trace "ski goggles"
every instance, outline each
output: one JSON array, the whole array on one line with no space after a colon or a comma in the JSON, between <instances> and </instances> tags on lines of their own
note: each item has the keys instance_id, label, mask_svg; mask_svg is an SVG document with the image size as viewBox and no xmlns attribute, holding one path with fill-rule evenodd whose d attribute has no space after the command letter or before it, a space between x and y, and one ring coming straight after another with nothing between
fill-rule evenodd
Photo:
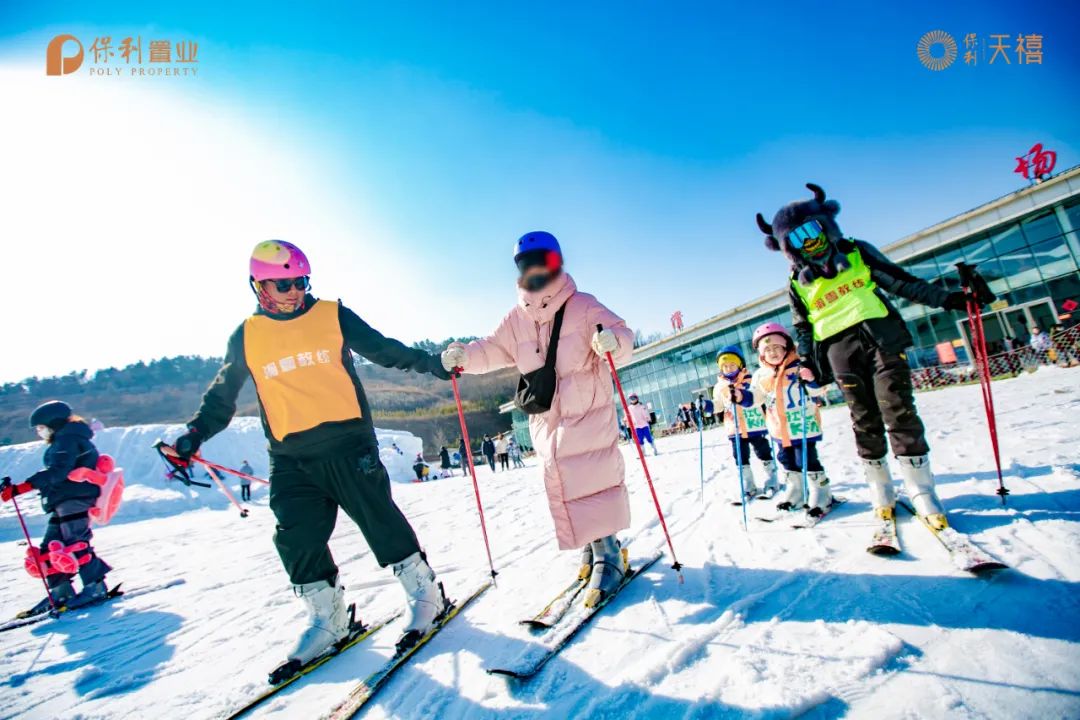
<instances>
[{"instance_id":1,"label":"ski goggles","mask_svg":"<svg viewBox=\"0 0 1080 720\"><path fill-rule=\"evenodd\" d=\"M828 242L823 225L818 220L810 220L797 227L788 234L788 240L792 247L806 255L813 256L820 254L827 248Z\"/></svg>"},{"instance_id":2,"label":"ski goggles","mask_svg":"<svg viewBox=\"0 0 1080 720\"><path fill-rule=\"evenodd\" d=\"M306 292L310 287L309 277L303 276L304 277L281 279L273 279L264 281L272 284L279 293L287 293L294 287L298 290Z\"/></svg>"}]
</instances>

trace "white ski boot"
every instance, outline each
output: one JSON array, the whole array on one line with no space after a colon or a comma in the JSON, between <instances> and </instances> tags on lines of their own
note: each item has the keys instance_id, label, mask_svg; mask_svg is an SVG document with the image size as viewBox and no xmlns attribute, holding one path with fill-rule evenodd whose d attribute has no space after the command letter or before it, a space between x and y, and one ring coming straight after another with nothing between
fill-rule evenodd
<instances>
[{"instance_id":1,"label":"white ski boot","mask_svg":"<svg viewBox=\"0 0 1080 720\"><path fill-rule=\"evenodd\" d=\"M751 464L747 463L743 468L742 472L743 478L744 496L742 499L743 502L749 502L757 497L761 491L759 490Z\"/></svg>"},{"instance_id":2,"label":"white ski boot","mask_svg":"<svg viewBox=\"0 0 1080 720\"><path fill-rule=\"evenodd\" d=\"M344 602L344 587L336 576L329 581L323 580L294 586L294 594L305 603L308 614L308 624L286 656L287 662L278 670L284 670L292 665L296 670L328 651L337 643L344 639L349 632L350 618Z\"/></svg>"},{"instance_id":3,"label":"white ski boot","mask_svg":"<svg viewBox=\"0 0 1080 720\"><path fill-rule=\"evenodd\" d=\"M808 473L807 480L809 497L807 502L808 514L812 517L821 517L828 509L832 502L830 483L825 471L813 471Z\"/></svg>"},{"instance_id":4,"label":"white ski boot","mask_svg":"<svg viewBox=\"0 0 1080 720\"><path fill-rule=\"evenodd\" d=\"M764 469L766 476L764 484L759 495L759 499L769 499L775 496L779 489L777 477L777 465L775 460L771 460L764 464Z\"/></svg>"},{"instance_id":5,"label":"white ski boot","mask_svg":"<svg viewBox=\"0 0 1080 720\"><path fill-rule=\"evenodd\" d=\"M864 470L870 493L871 502L876 517L881 520L886 521L894 519L896 498L894 485L886 459L882 458L875 460L864 460Z\"/></svg>"},{"instance_id":6,"label":"white ski boot","mask_svg":"<svg viewBox=\"0 0 1080 720\"><path fill-rule=\"evenodd\" d=\"M441 584L436 582L435 575L421 552L416 552L393 566L393 571L401 583L406 595L407 615L406 622L396 646L399 652L406 650L421 640L449 608L449 603L444 594Z\"/></svg>"},{"instance_id":7,"label":"white ski boot","mask_svg":"<svg viewBox=\"0 0 1080 720\"><path fill-rule=\"evenodd\" d=\"M629 568L627 551L622 549L615 535L610 535L592 542L593 562L589 584L585 592L584 605L588 608L593 608L617 590Z\"/></svg>"},{"instance_id":8,"label":"white ski boot","mask_svg":"<svg viewBox=\"0 0 1080 720\"><path fill-rule=\"evenodd\" d=\"M935 491L934 482L927 455L921 456L898 456L904 487L916 512L935 530L942 530L948 527L944 509Z\"/></svg>"},{"instance_id":9,"label":"white ski boot","mask_svg":"<svg viewBox=\"0 0 1080 720\"><path fill-rule=\"evenodd\" d=\"M801 507L804 503L802 479L802 475L801 471L797 471L785 470L785 486L780 501L777 505L777 509L783 511L796 509Z\"/></svg>"}]
</instances>

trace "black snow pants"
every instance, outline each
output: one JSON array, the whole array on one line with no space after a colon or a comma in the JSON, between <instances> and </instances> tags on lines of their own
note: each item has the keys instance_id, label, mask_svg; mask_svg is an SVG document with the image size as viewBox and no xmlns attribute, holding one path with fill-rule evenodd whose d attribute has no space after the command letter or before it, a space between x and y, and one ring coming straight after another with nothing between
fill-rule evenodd
<instances>
[{"instance_id":1,"label":"black snow pants","mask_svg":"<svg viewBox=\"0 0 1080 720\"><path fill-rule=\"evenodd\" d=\"M60 541L66 547L79 543L87 543L86 548L73 552L74 556L81 561L89 555L90 561L79 566L79 576L84 586L102 580L112 568L98 557L90 544L93 535L90 525L88 512L95 504L95 499L72 499L57 503L50 518L39 549L44 553L48 551L48 544L53 541ZM49 585L53 587L71 579L74 575L60 574L47 575Z\"/></svg>"},{"instance_id":2,"label":"black snow pants","mask_svg":"<svg viewBox=\"0 0 1080 720\"><path fill-rule=\"evenodd\" d=\"M903 353L888 353L881 350L860 324L829 340L827 356L849 408L858 451L861 458L871 460L884 458L887 452L886 433L894 455L901 457L926 455L929 451L924 428L915 406L910 367Z\"/></svg>"},{"instance_id":3,"label":"black snow pants","mask_svg":"<svg viewBox=\"0 0 1080 720\"><path fill-rule=\"evenodd\" d=\"M737 460L741 457L742 465L746 466L750 465L750 452L751 446L758 459L764 463L772 462L773 456L770 441L766 433L758 433L747 437L737 436L730 436L732 447L732 457ZM737 440L740 446L736 449Z\"/></svg>"},{"instance_id":4,"label":"black snow pants","mask_svg":"<svg viewBox=\"0 0 1080 720\"><path fill-rule=\"evenodd\" d=\"M339 572L328 546L340 507L358 526L381 567L402 561L420 549L413 529L392 498L388 473L379 458L377 447L363 445L352 451L309 460L281 455L271 455L270 488L270 506L277 520L274 543L293 585L332 579Z\"/></svg>"}]
</instances>

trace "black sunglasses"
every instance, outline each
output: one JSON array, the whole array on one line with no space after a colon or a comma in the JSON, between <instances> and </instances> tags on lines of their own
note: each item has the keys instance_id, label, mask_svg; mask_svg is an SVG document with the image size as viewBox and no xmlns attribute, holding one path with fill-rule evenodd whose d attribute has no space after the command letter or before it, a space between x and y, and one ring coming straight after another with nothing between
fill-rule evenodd
<instances>
[{"instance_id":1,"label":"black sunglasses","mask_svg":"<svg viewBox=\"0 0 1080 720\"><path fill-rule=\"evenodd\" d=\"M294 287L298 290L303 291L307 291L310 287L309 277L305 276L304 277L284 279L278 279L268 280L264 282L271 282L279 293L284 293L288 292Z\"/></svg>"}]
</instances>

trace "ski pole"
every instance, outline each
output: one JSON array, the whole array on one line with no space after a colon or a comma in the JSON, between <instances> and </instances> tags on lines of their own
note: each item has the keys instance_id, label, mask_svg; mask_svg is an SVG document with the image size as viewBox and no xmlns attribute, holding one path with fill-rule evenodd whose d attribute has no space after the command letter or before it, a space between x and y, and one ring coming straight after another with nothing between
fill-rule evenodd
<instances>
[{"instance_id":1,"label":"ski pole","mask_svg":"<svg viewBox=\"0 0 1080 720\"><path fill-rule=\"evenodd\" d=\"M204 463L210 476L229 500L239 511L242 518L248 517L248 510L241 505L235 498L218 475L218 471L210 464ZM199 460L198 455L192 455L193 459Z\"/></svg>"},{"instance_id":2,"label":"ski pole","mask_svg":"<svg viewBox=\"0 0 1080 720\"><path fill-rule=\"evenodd\" d=\"M700 497L703 502L704 480L703 451L703 433L704 417L701 411L699 410L698 430L699 438L699 466L700 488Z\"/></svg>"},{"instance_id":3,"label":"ski pole","mask_svg":"<svg viewBox=\"0 0 1080 720\"><path fill-rule=\"evenodd\" d=\"M451 374L451 379L463 440L464 438L468 467L471 475L481 528L488 560L490 573L493 584L497 584L496 580L497 572L494 567L479 488L471 448L471 443L468 433L459 390L457 379L460 374L460 368L456 368Z\"/></svg>"},{"instance_id":4,"label":"ski pole","mask_svg":"<svg viewBox=\"0 0 1080 720\"><path fill-rule=\"evenodd\" d=\"M808 479L808 471L807 466L808 458L807 435L807 395L804 382L800 377L799 384L801 415L801 422L802 426L801 431L802 440L801 455L801 463L804 505L809 506Z\"/></svg>"},{"instance_id":5,"label":"ski pole","mask_svg":"<svg viewBox=\"0 0 1080 720\"><path fill-rule=\"evenodd\" d=\"M956 264L961 281L962 289L966 297L966 307L972 339L972 349L979 380L999 485L996 493L1000 496L1002 505L1006 505L1006 497L1009 493L1003 480L996 422L996 415L991 388L992 378L990 370L979 295L992 295L984 279L976 272L975 265L962 262Z\"/></svg>"},{"instance_id":6,"label":"ski pole","mask_svg":"<svg viewBox=\"0 0 1080 720\"><path fill-rule=\"evenodd\" d=\"M59 612L56 602L46 579L46 570L42 563L39 555L35 557L43 584L50 604L50 614L56 616ZM28 550L33 547L33 543L31 539L20 509L14 495L12 495L11 500L17 515L23 533L28 545Z\"/></svg>"},{"instance_id":7,"label":"ski pole","mask_svg":"<svg viewBox=\"0 0 1080 720\"><path fill-rule=\"evenodd\" d=\"M192 458L206 467L231 474L235 476L265 485L270 485L270 481L250 475L228 467L208 461L200 456L193 456Z\"/></svg>"},{"instance_id":8,"label":"ski pole","mask_svg":"<svg viewBox=\"0 0 1080 720\"><path fill-rule=\"evenodd\" d=\"M647 464L640 441L635 431L633 435L636 448L650 491L673 561L672 569L676 571L680 585L685 581L681 572L682 564L678 562L670 535ZM628 404L616 370L613 358L610 352L606 352L605 355L627 419L631 417ZM602 332L604 327L600 324L596 324L597 332Z\"/></svg>"},{"instance_id":9,"label":"ski pole","mask_svg":"<svg viewBox=\"0 0 1080 720\"><path fill-rule=\"evenodd\" d=\"M735 432L733 439L737 464L743 517L744 531L748 531L748 526L747 509L748 499L745 490L741 443L741 433L738 416L738 406L736 402L734 385L730 386L731 391L732 413L734 422Z\"/></svg>"}]
</instances>

